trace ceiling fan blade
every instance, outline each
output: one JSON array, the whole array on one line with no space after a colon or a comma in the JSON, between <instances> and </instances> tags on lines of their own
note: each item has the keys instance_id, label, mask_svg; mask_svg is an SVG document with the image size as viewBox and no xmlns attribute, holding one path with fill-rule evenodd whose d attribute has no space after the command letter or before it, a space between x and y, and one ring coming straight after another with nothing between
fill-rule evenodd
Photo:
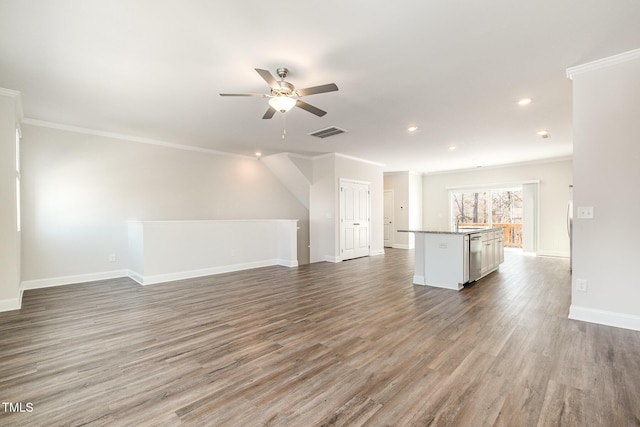
<instances>
[{"instance_id":1,"label":"ceiling fan blade","mask_svg":"<svg viewBox=\"0 0 640 427\"><path fill-rule=\"evenodd\" d=\"M320 117L324 116L327 112L322 110L303 101L299 100L296 101L296 106Z\"/></svg>"},{"instance_id":2,"label":"ceiling fan blade","mask_svg":"<svg viewBox=\"0 0 640 427\"><path fill-rule=\"evenodd\" d=\"M280 89L280 87L277 81L273 76L268 70L260 69L256 68L255 70L267 83L272 89Z\"/></svg>"},{"instance_id":3,"label":"ceiling fan blade","mask_svg":"<svg viewBox=\"0 0 640 427\"><path fill-rule=\"evenodd\" d=\"M335 91L339 90L335 83L327 84L308 88L300 89L296 91L299 96L306 96L315 94Z\"/></svg>"},{"instance_id":4,"label":"ceiling fan blade","mask_svg":"<svg viewBox=\"0 0 640 427\"><path fill-rule=\"evenodd\" d=\"M260 97L264 98L269 96L265 94L235 94L223 93L218 94L221 96L235 96L254 97Z\"/></svg>"},{"instance_id":5,"label":"ceiling fan blade","mask_svg":"<svg viewBox=\"0 0 640 427\"><path fill-rule=\"evenodd\" d=\"M272 107L270 105L262 118L263 119L271 119L274 115L276 112L276 110Z\"/></svg>"}]
</instances>

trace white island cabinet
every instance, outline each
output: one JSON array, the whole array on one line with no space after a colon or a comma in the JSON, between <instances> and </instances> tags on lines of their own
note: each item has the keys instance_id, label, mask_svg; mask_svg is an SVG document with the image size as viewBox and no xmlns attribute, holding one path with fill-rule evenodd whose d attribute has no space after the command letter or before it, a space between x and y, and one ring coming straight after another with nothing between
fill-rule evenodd
<instances>
[{"instance_id":1,"label":"white island cabinet","mask_svg":"<svg viewBox=\"0 0 640 427\"><path fill-rule=\"evenodd\" d=\"M469 230L455 232L424 230L398 230L402 232L411 232L415 234L415 257L413 283L455 290L461 290L465 284L472 282L498 269L500 263L504 261L502 228L497 228L491 229ZM474 251L471 247L471 236L478 236L482 244L477 247L481 252L476 259L473 255ZM478 271L480 276L474 277L473 271ZM473 264L477 258L478 266Z\"/></svg>"}]
</instances>

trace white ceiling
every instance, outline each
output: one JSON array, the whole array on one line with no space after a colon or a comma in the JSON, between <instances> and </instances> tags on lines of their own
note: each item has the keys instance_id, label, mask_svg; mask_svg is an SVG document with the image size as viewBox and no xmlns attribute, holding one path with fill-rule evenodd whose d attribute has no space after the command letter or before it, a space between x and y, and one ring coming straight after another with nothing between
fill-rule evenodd
<instances>
[{"instance_id":1,"label":"white ceiling","mask_svg":"<svg viewBox=\"0 0 640 427\"><path fill-rule=\"evenodd\" d=\"M640 47L640 0L487 0L483 1L421 0L388 1L342 0L305 1L115 0L0 0L0 87L21 91L25 118L249 155L260 149L265 155L285 151L309 155L336 152L385 164L385 171L404 170L431 172L572 156L572 87L564 69ZM322 119L298 108L265 121L261 118L267 107L266 98L220 97L218 93L267 93L268 87L253 68L275 69L284 65L291 70L287 80L300 88L335 82L341 90L307 97L303 100L328 112ZM322 140L306 134L332 125L346 129L348 133ZM531 97L534 103L524 108L515 104L521 97ZM548 129L552 137L542 140L535 131ZM420 128L414 135L405 130L412 123Z\"/></svg>"}]
</instances>

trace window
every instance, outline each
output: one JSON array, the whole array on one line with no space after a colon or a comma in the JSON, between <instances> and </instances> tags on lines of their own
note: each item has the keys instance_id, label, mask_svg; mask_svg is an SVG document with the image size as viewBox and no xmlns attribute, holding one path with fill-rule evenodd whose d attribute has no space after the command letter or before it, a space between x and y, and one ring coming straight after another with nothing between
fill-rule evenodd
<instances>
[{"instance_id":1,"label":"window","mask_svg":"<svg viewBox=\"0 0 640 427\"><path fill-rule=\"evenodd\" d=\"M452 192L452 219L453 225L466 226L486 225L490 223L488 213L490 211L489 205L490 199L490 193L486 191L477 191L475 192Z\"/></svg>"},{"instance_id":2,"label":"window","mask_svg":"<svg viewBox=\"0 0 640 427\"><path fill-rule=\"evenodd\" d=\"M456 191L451 191L451 219L452 229L461 229L479 227L500 227L504 229L504 241L506 247L522 247L523 201L523 193L521 188L509 188L505 189L491 189Z\"/></svg>"}]
</instances>

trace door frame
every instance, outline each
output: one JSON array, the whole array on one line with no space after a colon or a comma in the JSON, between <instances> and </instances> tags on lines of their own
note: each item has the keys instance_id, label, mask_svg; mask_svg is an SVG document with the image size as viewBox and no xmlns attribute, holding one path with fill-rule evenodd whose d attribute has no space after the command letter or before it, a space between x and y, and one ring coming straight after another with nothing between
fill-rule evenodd
<instances>
[{"instance_id":1,"label":"door frame","mask_svg":"<svg viewBox=\"0 0 640 427\"><path fill-rule=\"evenodd\" d=\"M344 249L343 234L344 228L344 224L342 216L343 208L342 202L343 204L342 188L345 183L353 183L367 186L367 221L368 225L367 230L367 240L368 252L365 256L370 256L371 252L371 182L347 178L339 178L339 185L338 190L339 200L338 204L339 220L339 225L338 229L339 233L338 237L339 245L338 252L341 260L345 260L343 257ZM350 259L352 258L345 258Z\"/></svg>"},{"instance_id":2,"label":"door frame","mask_svg":"<svg viewBox=\"0 0 640 427\"><path fill-rule=\"evenodd\" d=\"M395 241L394 237L395 235L395 208L394 197L395 197L393 189L385 189L383 196L383 220L387 221L386 220L388 213L386 209L386 198L388 194L391 196L391 204L390 215L389 215L391 227L390 237L388 240L389 243L383 240L383 246L393 248ZM387 224L383 224L383 234L384 232L384 228Z\"/></svg>"}]
</instances>

